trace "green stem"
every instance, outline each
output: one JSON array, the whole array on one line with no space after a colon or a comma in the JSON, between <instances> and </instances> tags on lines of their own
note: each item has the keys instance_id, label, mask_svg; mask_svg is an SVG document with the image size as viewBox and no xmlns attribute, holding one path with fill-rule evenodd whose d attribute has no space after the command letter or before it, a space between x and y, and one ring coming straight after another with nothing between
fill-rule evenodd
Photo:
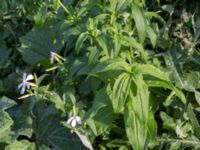
<instances>
[{"instance_id":1,"label":"green stem","mask_svg":"<svg viewBox=\"0 0 200 150\"><path fill-rule=\"evenodd\" d=\"M180 142L184 144L196 145L200 145L200 141L186 140L181 139L169 138L158 138L158 141L161 142Z\"/></svg>"},{"instance_id":2,"label":"green stem","mask_svg":"<svg viewBox=\"0 0 200 150\"><path fill-rule=\"evenodd\" d=\"M76 116L76 107L74 103L73 108L73 116Z\"/></svg>"},{"instance_id":3,"label":"green stem","mask_svg":"<svg viewBox=\"0 0 200 150\"><path fill-rule=\"evenodd\" d=\"M63 4L60 0L58 0L58 1L60 5L70 17L71 19L75 19L74 18L73 16L70 12Z\"/></svg>"}]
</instances>

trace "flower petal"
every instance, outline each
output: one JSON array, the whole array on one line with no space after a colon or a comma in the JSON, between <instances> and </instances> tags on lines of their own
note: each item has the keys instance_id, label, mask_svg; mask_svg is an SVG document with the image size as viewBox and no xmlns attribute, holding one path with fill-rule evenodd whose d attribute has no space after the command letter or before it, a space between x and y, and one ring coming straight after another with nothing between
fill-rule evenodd
<instances>
[{"instance_id":1,"label":"flower petal","mask_svg":"<svg viewBox=\"0 0 200 150\"><path fill-rule=\"evenodd\" d=\"M18 89L19 90L23 85L23 83L22 83L18 84L17 90Z\"/></svg>"},{"instance_id":2,"label":"flower petal","mask_svg":"<svg viewBox=\"0 0 200 150\"><path fill-rule=\"evenodd\" d=\"M76 116L76 121L80 126L82 123L81 118L78 116Z\"/></svg>"},{"instance_id":3,"label":"flower petal","mask_svg":"<svg viewBox=\"0 0 200 150\"><path fill-rule=\"evenodd\" d=\"M22 96L24 94L26 89L24 85L23 85L21 90L20 93Z\"/></svg>"},{"instance_id":4,"label":"flower petal","mask_svg":"<svg viewBox=\"0 0 200 150\"><path fill-rule=\"evenodd\" d=\"M76 120L74 118L71 122L71 127L75 128L77 124Z\"/></svg>"},{"instance_id":5,"label":"flower petal","mask_svg":"<svg viewBox=\"0 0 200 150\"><path fill-rule=\"evenodd\" d=\"M70 124L70 122L74 119L73 115L72 117L70 117L67 121L68 124Z\"/></svg>"},{"instance_id":6,"label":"flower petal","mask_svg":"<svg viewBox=\"0 0 200 150\"><path fill-rule=\"evenodd\" d=\"M34 78L32 74L29 74L26 79L26 81L33 80Z\"/></svg>"}]
</instances>

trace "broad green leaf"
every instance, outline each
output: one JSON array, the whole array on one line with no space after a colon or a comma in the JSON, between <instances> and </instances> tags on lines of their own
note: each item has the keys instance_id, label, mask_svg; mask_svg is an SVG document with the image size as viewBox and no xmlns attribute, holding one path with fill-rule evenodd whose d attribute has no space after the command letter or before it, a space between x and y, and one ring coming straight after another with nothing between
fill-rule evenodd
<instances>
[{"instance_id":1,"label":"broad green leaf","mask_svg":"<svg viewBox=\"0 0 200 150\"><path fill-rule=\"evenodd\" d=\"M147 85L151 87L160 87L167 88L175 92L175 93L180 99L183 103L186 103L186 99L182 91L178 89L174 86L173 87L172 83L167 81L158 79L159 78L154 78L146 76L144 78Z\"/></svg>"},{"instance_id":2,"label":"broad green leaf","mask_svg":"<svg viewBox=\"0 0 200 150\"><path fill-rule=\"evenodd\" d=\"M7 146L6 146L5 150L35 150L36 148L35 144L27 141L26 140L20 141L16 141L18 140L15 141Z\"/></svg>"},{"instance_id":3,"label":"broad green leaf","mask_svg":"<svg viewBox=\"0 0 200 150\"><path fill-rule=\"evenodd\" d=\"M128 99L129 101L126 107L125 111L124 120L126 128L126 132L128 139L131 144L133 149L140 150L142 150L146 148L148 143L146 143L147 137L147 133L148 129L147 124L148 120L149 104L149 94L148 89L144 82L143 81L141 76L136 76L135 78L134 76L134 81L137 86L137 90L138 88L136 95L132 92L131 91Z\"/></svg>"},{"instance_id":4,"label":"broad green leaf","mask_svg":"<svg viewBox=\"0 0 200 150\"><path fill-rule=\"evenodd\" d=\"M46 101L40 101L34 105L33 110L33 129L35 134L37 138L37 143L39 148L44 144L53 147L51 148L57 150L61 150L66 149L66 146L69 150L80 149L85 149L76 134L70 132L70 130L65 127L61 125L61 121L65 121L66 119L60 117L60 115L53 105L52 105Z\"/></svg>"},{"instance_id":5,"label":"broad green leaf","mask_svg":"<svg viewBox=\"0 0 200 150\"><path fill-rule=\"evenodd\" d=\"M133 3L132 6L131 10L132 12L132 16L135 22L137 30L139 37L140 44L141 43L143 43L145 39L146 35L146 18L145 18L143 10L140 8L140 6L135 3Z\"/></svg>"},{"instance_id":6,"label":"broad green leaf","mask_svg":"<svg viewBox=\"0 0 200 150\"><path fill-rule=\"evenodd\" d=\"M93 132L95 136L97 136L104 133L110 126L116 118L116 114L115 114L111 105L104 107L98 110L94 116L90 119L87 120L87 123L89 127L90 127Z\"/></svg>"},{"instance_id":7,"label":"broad green leaf","mask_svg":"<svg viewBox=\"0 0 200 150\"><path fill-rule=\"evenodd\" d=\"M5 110L17 104L15 101L7 97L4 96L0 98L0 110Z\"/></svg>"},{"instance_id":8,"label":"broad green leaf","mask_svg":"<svg viewBox=\"0 0 200 150\"><path fill-rule=\"evenodd\" d=\"M0 141L4 138L6 137L4 136L7 136L11 129L12 124L13 126L13 121L7 112L0 110Z\"/></svg>"},{"instance_id":9,"label":"broad green leaf","mask_svg":"<svg viewBox=\"0 0 200 150\"><path fill-rule=\"evenodd\" d=\"M111 102L109 98L110 96L111 98L111 90L109 86L105 90L104 88L99 91L95 97L94 101L92 106L86 114L85 113L84 119L92 130L95 136L97 136L101 134L108 129L108 128L112 123L116 117L116 115L113 110Z\"/></svg>"},{"instance_id":10,"label":"broad green leaf","mask_svg":"<svg viewBox=\"0 0 200 150\"><path fill-rule=\"evenodd\" d=\"M13 107L8 110L10 116L13 120L14 124L13 122L12 130L15 131L15 136L17 136L17 137L21 135L25 136L29 138L31 138L32 134L33 134L32 121L31 114L32 116L32 109L35 103L36 103L36 99L33 97L28 97L23 103L23 104L13 106Z\"/></svg>"},{"instance_id":11,"label":"broad green leaf","mask_svg":"<svg viewBox=\"0 0 200 150\"><path fill-rule=\"evenodd\" d=\"M147 29L147 33L150 39L151 43L153 47L154 48L155 48L157 40L157 36L155 32L152 28L148 26Z\"/></svg>"},{"instance_id":12,"label":"broad green leaf","mask_svg":"<svg viewBox=\"0 0 200 150\"><path fill-rule=\"evenodd\" d=\"M127 97L129 93L130 86L131 80L130 75L126 73L124 73L120 75L115 81L113 88L112 99L111 98L112 102L113 108L116 113L118 112L122 112L124 109L125 103L127 99Z\"/></svg>"},{"instance_id":13,"label":"broad green leaf","mask_svg":"<svg viewBox=\"0 0 200 150\"><path fill-rule=\"evenodd\" d=\"M100 90L100 92L99 90L95 96L92 107L87 111L84 117L84 120L86 120L95 116L100 109L107 106L112 106L111 101L110 103L109 97L106 93L106 89L104 88Z\"/></svg>"},{"instance_id":14,"label":"broad green leaf","mask_svg":"<svg viewBox=\"0 0 200 150\"><path fill-rule=\"evenodd\" d=\"M99 64L95 66L93 70L92 70L90 74L93 75L100 73L104 73L110 71L117 71L115 70L124 71L129 71L130 69L129 64L127 62L120 58L113 58L115 59L110 59L99 63Z\"/></svg>"},{"instance_id":15,"label":"broad green leaf","mask_svg":"<svg viewBox=\"0 0 200 150\"><path fill-rule=\"evenodd\" d=\"M200 126L197 118L196 117L195 112L194 114L193 108L191 104L189 104L187 108L188 117L191 123L192 127L194 131L194 133L199 139L200 137Z\"/></svg>"},{"instance_id":16,"label":"broad green leaf","mask_svg":"<svg viewBox=\"0 0 200 150\"><path fill-rule=\"evenodd\" d=\"M75 49L78 53L79 52L81 48L82 47L84 42L88 37L88 32L84 32L80 34L76 42Z\"/></svg>"},{"instance_id":17,"label":"broad green leaf","mask_svg":"<svg viewBox=\"0 0 200 150\"><path fill-rule=\"evenodd\" d=\"M138 64L133 66L133 73L136 74L143 74L144 76L144 78L149 86L160 87L168 88L174 91L178 97L182 100L183 103L187 102L186 101L184 94L179 90L175 87L174 87L166 73L165 73L158 68L157 68L152 65L147 64L143 65Z\"/></svg>"},{"instance_id":18,"label":"broad green leaf","mask_svg":"<svg viewBox=\"0 0 200 150\"><path fill-rule=\"evenodd\" d=\"M150 75L159 79L166 81L170 81L168 76L165 74L167 73L165 73L158 68L150 64L137 64L133 66L133 74L137 74Z\"/></svg>"},{"instance_id":19,"label":"broad green leaf","mask_svg":"<svg viewBox=\"0 0 200 150\"><path fill-rule=\"evenodd\" d=\"M35 65L40 62L46 59L49 59L50 57L50 51L59 52L62 45L60 37L55 37L58 35L56 35L59 29L60 25L60 23L56 23L55 21L49 21L43 26L41 27L43 28L34 29L21 38L20 37L20 42L22 43L21 47L19 49L23 57L23 59L26 63L31 65ZM53 23L54 27L55 28L50 28L52 25Z\"/></svg>"}]
</instances>

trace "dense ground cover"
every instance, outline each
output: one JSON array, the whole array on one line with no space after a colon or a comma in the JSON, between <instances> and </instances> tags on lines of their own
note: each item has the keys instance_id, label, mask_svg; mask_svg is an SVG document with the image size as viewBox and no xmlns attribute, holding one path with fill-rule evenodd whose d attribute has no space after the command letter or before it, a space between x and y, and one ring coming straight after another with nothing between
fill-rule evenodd
<instances>
[{"instance_id":1,"label":"dense ground cover","mask_svg":"<svg viewBox=\"0 0 200 150\"><path fill-rule=\"evenodd\" d=\"M157 150L200 149L200 126L199 122L200 110L200 51L199 47L200 23L199 1L191 0L146 0L33 0L0 0L0 150L51 150L60 150L98 149L103 150L112 149L127 150L132 149L136 150L153 149Z\"/></svg>"}]
</instances>

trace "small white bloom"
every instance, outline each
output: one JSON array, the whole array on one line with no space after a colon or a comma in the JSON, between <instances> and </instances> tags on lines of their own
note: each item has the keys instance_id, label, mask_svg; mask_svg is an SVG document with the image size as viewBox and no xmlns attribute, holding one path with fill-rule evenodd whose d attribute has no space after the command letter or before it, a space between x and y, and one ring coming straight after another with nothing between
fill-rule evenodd
<instances>
[{"instance_id":1,"label":"small white bloom","mask_svg":"<svg viewBox=\"0 0 200 150\"><path fill-rule=\"evenodd\" d=\"M29 74L28 76L25 72L23 75L22 81L18 86L18 90L21 89L20 92L21 95L24 94L27 89L30 89L30 86L28 82L29 81L34 79L33 75Z\"/></svg>"},{"instance_id":2,"label":"small white bloom","mask_svg":"<svg viewBox=\"0 0 200 150\"><path fill-rule=\"evenodd\" d=\"M54 63L55 59L56 61L55 57L55 53L54 52L50 52L50 59L51 63Z\"/></svg>"},{"instance_id":3,"label":"small white bloom","mask_svg":"<svg viewBox=\"0 0 200 150\"><path fill-rule=\"evenodd\" d=\"M74 128L78 126L76 125L81 125L82 123L81 118L78 116L73 116L69 118L67 122L69 125L70 123L70 126Z\"/></svg>"}]
</instances>

